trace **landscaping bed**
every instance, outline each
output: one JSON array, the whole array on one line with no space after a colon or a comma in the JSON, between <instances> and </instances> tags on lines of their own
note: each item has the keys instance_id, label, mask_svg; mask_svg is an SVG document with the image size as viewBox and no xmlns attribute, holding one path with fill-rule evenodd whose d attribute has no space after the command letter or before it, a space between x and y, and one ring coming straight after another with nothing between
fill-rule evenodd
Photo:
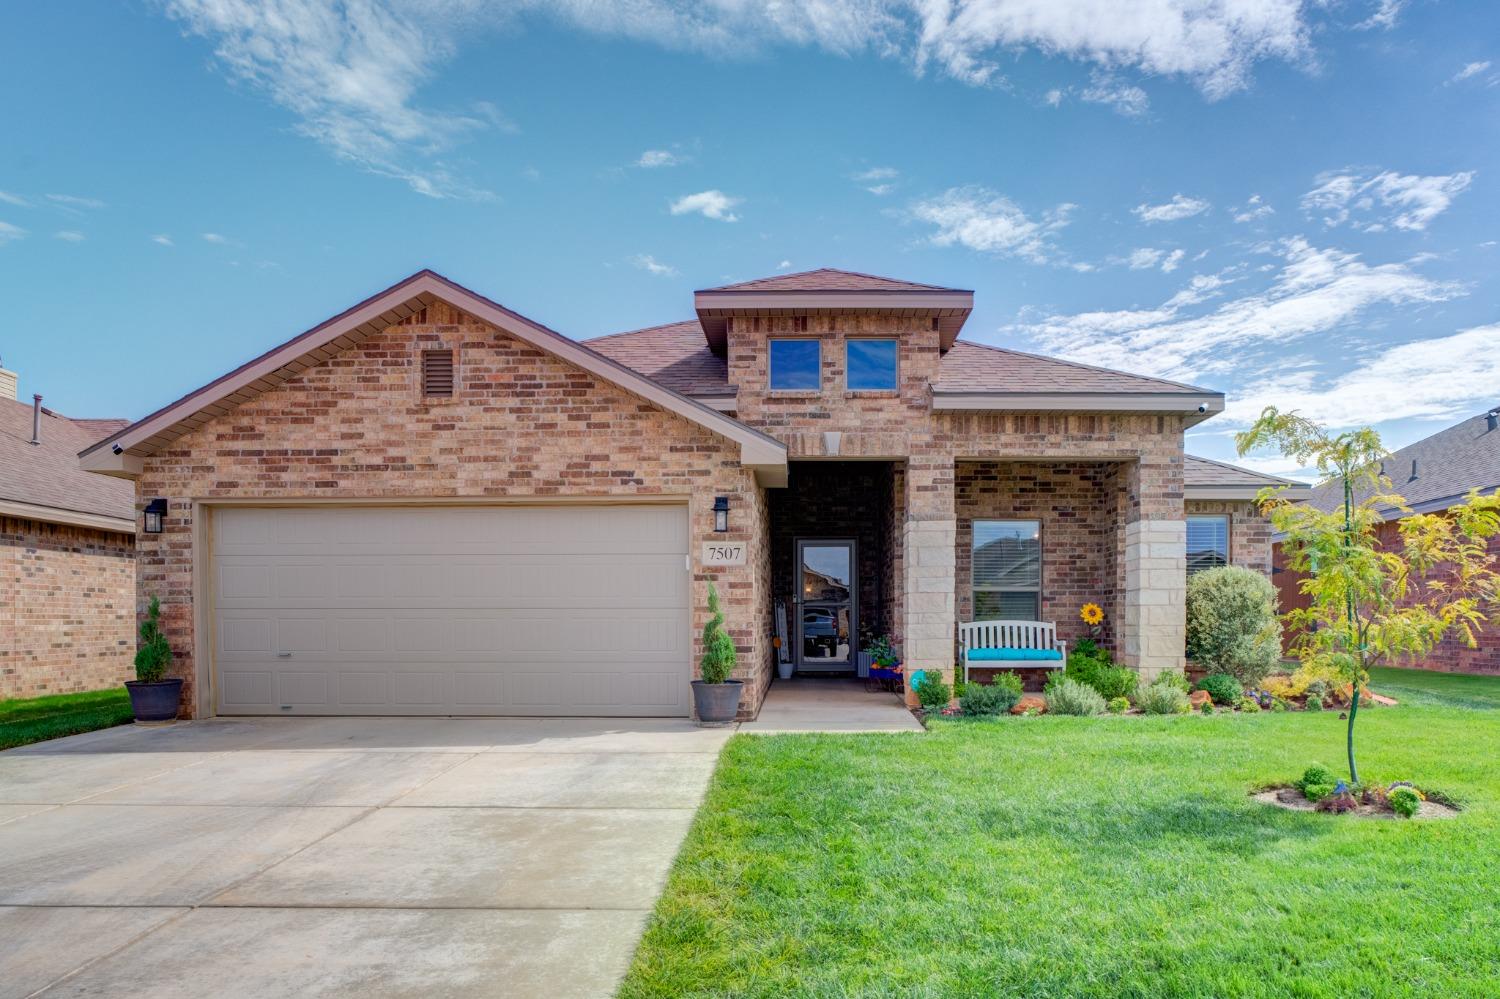
<instances>
[{"instance_id":1,"label":"landscaping bed","mask_svg":"<svg viewBox=\"0 0 1500 999\"><path fill-rule=\"evenodd\" d=\"M122 687L105 690L0 701L0 750L55 738L97 730L131 722L133 715L126 690Z\"/></svg>"}]
</instances>

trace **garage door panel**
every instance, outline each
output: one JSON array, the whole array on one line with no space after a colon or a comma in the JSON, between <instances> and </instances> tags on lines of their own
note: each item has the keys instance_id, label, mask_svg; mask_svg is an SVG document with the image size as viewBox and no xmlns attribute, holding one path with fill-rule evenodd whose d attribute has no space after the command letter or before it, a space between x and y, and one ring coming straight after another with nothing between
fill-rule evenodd
<instances>
[{"instance_id":1,"label":"garage door panel","mask_svg":"<svg viewBox=\"0 0 1500 999\"><path fill-rule=\"evenodd\" d=\"M223 713L597 714L686 715L690 672L686 516L683 507L226 508L215 513L215 636L219 708Z\"/></svg>"}]
</instances>

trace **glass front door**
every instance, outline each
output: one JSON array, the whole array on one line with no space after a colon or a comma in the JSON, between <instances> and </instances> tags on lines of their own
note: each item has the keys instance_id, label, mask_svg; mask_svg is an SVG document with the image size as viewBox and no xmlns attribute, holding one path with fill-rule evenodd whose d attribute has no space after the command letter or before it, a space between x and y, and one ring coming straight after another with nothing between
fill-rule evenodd
<instances>
[{"instance_id":1,"label":"glass front door","mask_svg":"<svg viewBox=\"0 0 1500 999\"><path fill-rule=\"evenodd\" d=\"M848 671L855 668L857 621L855 543L849 540L802 539L797 542L796 560L797 612L798 627L796 643L798 669L804 672L827 671Z\"/></svg>"}]
</instances>

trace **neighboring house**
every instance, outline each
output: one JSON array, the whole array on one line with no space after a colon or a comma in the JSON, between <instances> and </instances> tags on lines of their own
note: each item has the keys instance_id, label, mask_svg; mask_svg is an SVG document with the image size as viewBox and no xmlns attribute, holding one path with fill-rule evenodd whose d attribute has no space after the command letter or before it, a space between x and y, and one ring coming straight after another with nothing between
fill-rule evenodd
<instances>
[{"instance_id":1,"label":"neighboring house","mask_svg":"<svg viewBox=\"0 0 1500 999\"><path fill-rule=\"evenodd\" d=\"M742 711L753 716L773 676L778 603L799 670L850 671L863 636L890 633L909 667L952 671L957 621L999 614L1055 621L1064 639L1084 633L1078 610L1089 600L1105 606L1104 640L1146 675L1182 668L1188 501L1224 523L1223 558L1265 566L1264 531L1248 506L1254 488L1277 480L1184 459L1184 430L1223 409L1221 393L958 340L974 298L966 291L823 269L696 292L696 320L578 343L424 270L82 452L84 468L136 480L139 504L166 502L164 532L141 535L140 600L160 595L185 688L184 713L686 715L709 582L716 582L746 688Z\"/></svg>"},{"instance_id":2,"label":"neighboring house","mask_svg":"<svg viewBox=\"0 0 1500 999\"><path fill-rule=\"evenodd\" d=\"M16 374L0 369L0 699L82 691L114 686L132 677L135 619L134 491L128 483L89 474L79 467L77 452L125 426L127 421L70 419L41 406L39 396L29 405L16 400Z\"/></svg>"},{"instance_id":3,"label":"neighboring house","mask_svg":"<svg viewBox=\"0 0 1500 999\"><path fill-rule=\"evenodd\" d=\"M1396 451L1383 463L1382 471L1391 481L1390 490L1404 498L1412 513L1440 513L1461 502L1472 488L1489 494L1500 487L1500 406ZM1500 674L1500 619L1492 619L1478 636L1478 648L1469 648L1461 638L1450 637L1442 641L1429 656L1399 665L1450 672ZM1301 575L1288 570L1281 544L1275 544L1275 577L1283 608L1306 608L1309 599L1300 591ZM1327 512L1343 506L1342 485L1327 482L1314 489L1309 502ZM1382 544L1399 544L1399 522L1407 513L1389 506L1381 511L1386 520L1377 531ZM1489 552L1500 558L1500 536L1490 540ZM1370 494L1367 490L1355 498L1361 499Z\"/></svg>"}]
</instances>

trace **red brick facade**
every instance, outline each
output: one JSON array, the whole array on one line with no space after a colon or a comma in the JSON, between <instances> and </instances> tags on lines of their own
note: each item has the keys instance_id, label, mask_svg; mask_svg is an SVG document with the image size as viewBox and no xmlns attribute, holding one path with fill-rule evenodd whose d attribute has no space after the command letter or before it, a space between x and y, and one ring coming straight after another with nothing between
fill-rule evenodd
<instances>
[{"instance_id":1,"label":"red brick facade","mask_svg":"<svg viewBox=\"0 0 1500 999\"><path fill-rule=\"evenodd\" d=\"M76 692L113 687L133 677L135 586L134 538L127 534L0 516L0 690L0 699Z\"/></svg>"},{"instance_id":2,"label":"red brick facade","mask_svg":"<svg viewBox=\"0 0 1500 999\"><path fill-rule=\"evenodd\" d=\"M1215 515L1228 517L1229 563L1268 574L1272 573L1271 557L1273 531L1267 518L1261 514L1253 501L1196 500L1191 498L1185 502L1185 515Z\"/></svg>"}]
</instances>

